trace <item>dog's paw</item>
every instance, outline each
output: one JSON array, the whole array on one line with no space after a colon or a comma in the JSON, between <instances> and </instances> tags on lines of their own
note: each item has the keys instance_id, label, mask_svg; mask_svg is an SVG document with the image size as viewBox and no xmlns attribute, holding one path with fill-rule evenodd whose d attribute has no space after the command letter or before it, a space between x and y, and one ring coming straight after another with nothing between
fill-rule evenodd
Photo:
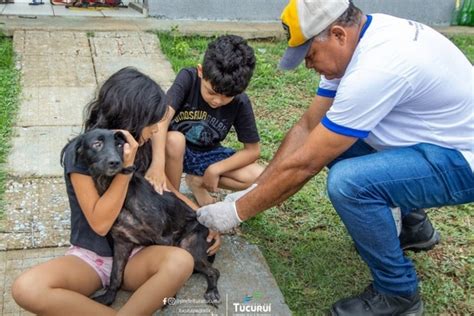
<instances>
[{"instance_id":1,"label":"dog's paw","mask_svg":"<svg viewBox=\"0 0 474 316\"><path fill-rule=\"evenodd\" d=\"M215 307L221 303L221 300L220 295L217 289L217 288L210 290L204 294L204 297L207 303L207 304L211 305Z\"/></svg>"},{"instance_id":2,"label":"dog's paw","mask_svg":"<svg viewBox=\"0 0 474 316\"><path fill-rule=\"evenodd\" d=\"M112 304L115 300L117 292L108 290L105 293L97 295L91 298L93 299L97 302L108 306Z\"/></svg>"}]
</instances>

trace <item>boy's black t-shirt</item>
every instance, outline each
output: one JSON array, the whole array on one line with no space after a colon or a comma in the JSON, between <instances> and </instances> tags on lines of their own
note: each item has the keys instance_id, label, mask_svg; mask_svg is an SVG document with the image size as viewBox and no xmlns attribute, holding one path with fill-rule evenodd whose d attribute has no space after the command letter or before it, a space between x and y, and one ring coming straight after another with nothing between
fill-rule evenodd
<instances>
[{"instance_id":1,"label":"boy's black t-shirt","mask_svg":"<svg viewBox=\"0 0 474 316\"><path fill-rule=\"evenodd\" d=\"M250 100L246 94L242 93L238 95L227 105L214 109L207 104L202 97L201 92L201 79L198 77L197 68L185 68L179 72L173 84L167 92L167 105L170 105L176 112L170 124L169 130L174 131L179 131L185 135L187 145L190 149L200 151L205 151L213 149L219 146L220 142L224 140L232 126L234 126L239 141L243 143L256 143L260 141Z\"/></svg>"},{"instance_id":2,"label":"boy's black t-shirt","mask_svg":"<svg viewBox=\"0 0 474 316\"><path fill-rule=\"evenodd\" d=\"M112 250L106 237L103 237L95 233L87 221L83 212L80 207L70 179L70 173L76 173L90 175L86 167L79 162L75 162L75 146L69 145L65 152L64 159L64 174L66 186L71 212L71 230L70 241L71 245L78 246L92 251L101 256L113 256Z\"/></svg>"}]
</instances>

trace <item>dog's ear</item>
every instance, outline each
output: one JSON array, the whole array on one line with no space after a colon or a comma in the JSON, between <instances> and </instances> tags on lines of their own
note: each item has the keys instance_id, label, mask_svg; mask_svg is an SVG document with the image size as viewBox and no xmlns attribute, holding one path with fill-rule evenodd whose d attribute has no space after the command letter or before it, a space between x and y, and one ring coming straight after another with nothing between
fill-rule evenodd
<instances>
[{"instance_id":1,"label":"dog's ear","mask_svg":"<svg viewBox=\"0 0 474 316\"><path fill-rule=\"evenodd\" d=\"M75 163L77 159L78 145L82 146L83 139L83 135L79 135L71 140L65 145L61 151L60 158L60 159L61 166L64 166L64 158L67 150L69 150L69 148L73 147L73 152L74 158L73 156L73 160Z\"/></svg>"},{"instance_id":2,"label":"dog's ear","mask_svg":"<svg viewBox=\"0 0 474 316\"><path fill-rule=\"evenodd\" d=\"M119 139L125 142L126 142L126 138L124 134L120 131L116 131L114 135L115 139Z\"/></svg>"},{"instance_id":3,"label":"dog's ear","mask_svg":"<svg viewBox=\"0 0 474 316\"><path fill-rule=\"evenodd\" d=\"M84 151L84 134L79 136L73 141L75 141L73 145L74 147L74 162L77 163L77 161L81 158Z\"/></svg>"},{"instance_id":4,"label":"dog's ear","mask_svg":"<svg viewBox=\"0 0 474 316\"><path fill-rule=\"evenodd\" d=\"M123 147L126 142L126 136L120 131L116 131L114 134L115 144L117 147L116 148L117 151L122 159L123 159ZM119 146L116 145L121 145Z\"/></svg>"}]
</instances>

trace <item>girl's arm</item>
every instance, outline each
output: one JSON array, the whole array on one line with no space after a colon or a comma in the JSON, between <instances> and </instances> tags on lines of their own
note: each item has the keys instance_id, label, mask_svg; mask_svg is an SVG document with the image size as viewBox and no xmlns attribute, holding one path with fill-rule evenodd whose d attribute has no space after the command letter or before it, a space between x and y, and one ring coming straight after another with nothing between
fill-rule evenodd
<instances>
[{"instance_id":1,"label":"girl's arm","mask_svg":"<svg viewBox=\"0 0 474 316\"><path fill-rule=\"evenodd\" d=\"M110 186L102 196L99 196L94 184L92 177L77 173L70 173L70 179L80 206L91 228L100 236L105 236L109 231L119 214L125 200L131 175L117 174L112 181Z\"/></svg>"},{"instance_id":2,"label":"girl's arm","mask_svg":"<svg viewBox=\"0 0 474 316\"><path fill-rule=\"evenodd\" d=\"M251 164L255 162L259 158L260 154L260 143L244 143L244 148L238 151L230 157L221 161L215 163L211 165L207 168L203 177L203 182L207 189L213 192L217 191L218 178L223 174L229 171L238 169Z\"/></svg>"},{"instance_id":3,"label":"girl's arm","mask_svg":"<svg viewBox=\"0 0 474 316\"><path fill-rule=\"evenodd\" d=\"M125 200L130 180L132 175L119 174L115 175L109 187L101 197L95 187L92 177L77 173L70 173L71 182L79 204L90 226L98 235L105 236L109 231L119 214ZM128 131L120 130L126 138L126 142L123 148L123 166L128 167L133 165L138 147L138 143Z\"/></svg>"},{"instance_id":4,"label":"girl's arm","mask_svg":"<svg viewBox=\"0 0 474 316\"><path fill-rule=\"evenodd\" d=\"M169 124L175 113L175 111L172 107L168 106L168 108L164 118L158 123L158 132L153 135L151 140L152 142L152 161L150 166L145 175L145 178L152 184L156 191L162 194L163 190L168 191L170 187L167 185L165 171L165 150L166 140Z\"/></svg>"}]
</instances>

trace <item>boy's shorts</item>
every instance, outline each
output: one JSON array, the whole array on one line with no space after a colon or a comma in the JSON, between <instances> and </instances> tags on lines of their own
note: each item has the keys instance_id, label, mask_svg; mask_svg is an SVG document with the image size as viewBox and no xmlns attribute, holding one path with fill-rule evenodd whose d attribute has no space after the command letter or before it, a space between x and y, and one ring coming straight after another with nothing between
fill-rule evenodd
<instances>
[{"instance_id":1,"label":"boy's shorts","mask_svg":"<svg viewBox=\"0 0 474 316\"><path fill-rule=\"evenodd\" d=\"M72 245L64 255L72 255L77 257L81 259L94 269L100 278L104 288L108 286L110 282L110 278L112 267L113 257L108 257L100 256L94 252L90 250L80 247ZM129 257L130 259L145 247L135 247Z\"/></svg>"},{"instance_id":2,"label":"boy's shorts","mask_svg":"<svg viewBox=\"0 0 474 316\"><path fill-rule=\"evenodd\" d=\"M203 176L207 168L211 165L217 162L228 158L234 154L236 150L220 146L212 150L200 152L201 151L194 151L186 147L184 161L183 171L187 174L195 175L199 176Z\"/></svg>"}]
</instances>

